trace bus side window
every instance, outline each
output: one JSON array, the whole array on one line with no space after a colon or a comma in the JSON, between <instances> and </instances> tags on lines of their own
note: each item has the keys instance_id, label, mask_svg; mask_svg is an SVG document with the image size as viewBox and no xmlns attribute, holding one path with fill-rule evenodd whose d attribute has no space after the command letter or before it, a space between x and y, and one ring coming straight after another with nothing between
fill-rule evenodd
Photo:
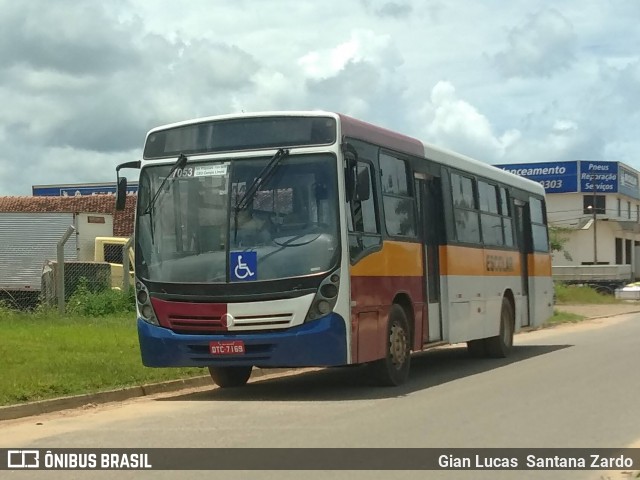
<instances>
[{"instance_id":1,"label":"bus side window","mask_svg":"<svg viewBox=\"0 0 640 480\"><path fill-rule=\"evenodd\" d=\"M474 192L474 179L469 177L453 173L451 175L451 187L453 202L456 237L459 242L476 244L480 243L480 228L478 210Z\"/></svg>"},{"instance_id":2,"label":"bus side window","mask_svg":"<svg viewBox=\"0 0 640 480\"><path fill-rule=\"evenodd\" d=\"M530 197L530 213L533 243L533 250L539 252L549 252L549 242L543 201L534 197Z\"/></svg>"},{"instance_id":3,"label":"bus side window","mask_svg":"<svg viewBox=\"0 0 640 480\"><path fill-rule=\"evenodd\" d=\"M387 233L392 236L402 236L415 237L417 232L415 210L412 188L412 177L406 161L382 152L379 157L380 161L384 214Z\"/></svg>"},{"instance_id":4,"label":"bus side window","mask_svg":"<svg viewBox=\"0 0 640 480\"><path fill-rule=\"evenodd\" d=\"M375 177L373 173L372 165L367 162L358 161L358 173L361 178L367 175L360 175L366 170L368 170L369 184L369 196L365 199L352 199L349 203L349 215L347 216L349 235L350 258L353 262L367 250L381 245L381 238L375 198L375 192L372 182Z\"/></svg>"}]
</instances>

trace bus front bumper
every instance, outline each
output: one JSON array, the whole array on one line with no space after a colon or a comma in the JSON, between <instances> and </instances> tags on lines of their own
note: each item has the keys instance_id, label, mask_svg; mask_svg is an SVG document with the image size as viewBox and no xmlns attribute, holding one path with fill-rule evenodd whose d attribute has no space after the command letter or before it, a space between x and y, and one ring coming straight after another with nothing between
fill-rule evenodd
<instances>
[{"instance_id":1,"label":"bus front bumper","mask_svg":"<svg viewBox=\"0 0 640 480\"><path fill-rule=\"evenodd\" d=\"M139 340L143 365L150 367L192 367L231 366L289 367L336 366L348 364L345 325L343 318L334 312L326 316L299 326L276 332L231 333L208 335L179 334L165 328L149 324L139 318L137 323ZM244 342L245 353L238 355L211 355L209 347L210 342L240 340Z\"/></svg>"}]
</instances>

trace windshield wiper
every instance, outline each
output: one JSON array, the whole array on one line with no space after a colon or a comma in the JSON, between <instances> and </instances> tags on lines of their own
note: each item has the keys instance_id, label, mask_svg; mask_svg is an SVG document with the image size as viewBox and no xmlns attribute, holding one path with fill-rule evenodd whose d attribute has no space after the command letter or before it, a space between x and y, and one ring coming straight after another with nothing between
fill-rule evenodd
<instances>
[{"instance_id":1,"label":"windshield wiper","mask_svg":"<svg viewBox=\"0 0 640 480\"><path fill-rule=\"evenodd\" d=\"M274 173L279 162L290 154L288 149L279 149L270 160L269 162L246 190L242 197L238 201L235 207L236 213L246 207L260 187L265 184Z\"/></svg>"},{"instance_id":2,"label":"windshield wiper","mask_svg":"<svg viewBox=\"0 0 640 480\"><path fill-rule=\"evenodd\" d=\"M180 154L176 162L172 167L167 176L165 177L156 191L153 197L148 204L143 214L144 215L151 213L165 185L170 178L176 178L172 175L179 169L183 169L186 164L188 159L184 154Z\"/></svg>"},{"instance_id":3,"label":"windshield wiper","mask_svg":"<svg viewBox=\"0 0 640 480\"><path fill-rule=\"evenodd\" d=\"M237 238L238 224L238 216L240 211L247 207L249 203L253 198L259 188L266 184L273 175L280 161L287 157L289 154L289 149L279 149L269 161L268 163L254 180L249 187L235 205L234 218L234 242Z\"/></svg>"}]
</instances>

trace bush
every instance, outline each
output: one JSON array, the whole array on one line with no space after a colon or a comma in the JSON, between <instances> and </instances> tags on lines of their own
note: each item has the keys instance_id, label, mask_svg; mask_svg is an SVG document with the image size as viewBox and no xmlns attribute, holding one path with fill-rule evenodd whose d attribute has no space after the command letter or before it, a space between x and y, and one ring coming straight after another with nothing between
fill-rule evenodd
<instances>
[{"instance_id":1,"label":"bush","mask_svg":"<svg viewBox=\"0 0 640 480\"><path fill-rule=\"evenodd\" d=\"M6 319L13 318L17 316L17 312L15 308L14 308L6 302L2 300L0 300L0 318Z\"/></svg>"},{"instance_id":2,"label":"bush","mask_svg":"<svg viewBox=\"0 0 640 480\"><path fill-rule=\"evenodd\" d=\"M98 291L91 291L88 281L83 277L79 282L77 288L67 303L66 311L71 314L87 316L103 316L118 313L135 312L135 293L133 287L127 292L123 292L119 290L105 289Z\"/></svg>"}]
</instances>

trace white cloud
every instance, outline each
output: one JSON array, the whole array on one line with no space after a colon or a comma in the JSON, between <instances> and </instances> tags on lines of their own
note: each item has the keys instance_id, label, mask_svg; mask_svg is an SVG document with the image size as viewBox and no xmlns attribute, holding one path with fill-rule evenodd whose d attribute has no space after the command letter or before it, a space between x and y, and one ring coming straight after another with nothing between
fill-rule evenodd
<instances>
[{"instance_id":1,"label":"white cloud","mask_svg":"<svg viewBox=\"0 0 640 480\"><path fill-rule=\"evenodd\" d=\"M579 129L576 123L570 120L556 120L553 125L552 129L555 134L561 135L570 133L575 132Z\"/></svg>"},{"instance_id":2,"label":"white cloud","mask_svg":"<svg viewBox=\"0 0 640 480\"><path fill-rule=\"evenodd\" d=\"M522 76L548 76L560 69L564 69L569 67L575 56L576 38L573 26L562 14L555 9L547 9L530 16L524 24L509 30L506 48L493 56L493 62L503 74L509 77Z\"/></svg>"},{"instance_id":3,"label":"white cloud","mask_svg":"<svg viewBox=\"0 0 640 480\"><path fill-rule=\"evenodd\" d=\"M315 80L320 80L335 76L351 62L370 62L377 65L381 65L386 69L385 63L393 65L393 60L396 56L389 35L378 35L373 32L365 30L353 31L348 40L334 47L310 52L304 55L298 62L306 76Z\"/></svg>"},{"instance_id":4,"label":"white cloud","mask_svg":"<svg viewBox=\"0 0 640 480\"><path fill-rule=\"evenodd\" d=\"M514 129L507 130L500 135L496 135L489 119L470 104L457 96L455 88L450 82L441 81L432 88L430 102L424 109L425 114L429 121L426 130L426 136L430 143L440 144L490 163L497 163L501 161L509 147L519 140L521 133Z\"/></svg>"},{"instance_id":5,"label":"white cloud","mask_svg":"<svg viewBox=\"0 0 640 480\"><path fill-rule=\"evenodd\" d=\"M273 71L263 67L251 77L252 86L251 90L243 90L232 95L231 112L281 110L293 110L302 109L306 103L306 92L303 84L297 81L292 75L277 71Z\"/></svg>"},{"instance_id":6,"label":"white cloud","mask_svg":"<svg viewBox=\"0 0 640 480\"><path fill-rule=\"evenodd\" d=\"M157 125L194 117L241 111L296 109L333 109L494 163L595 158L619 160L640 168L640 142L635 131L640 118L640 55L633 46L640 44L640 30L635 26L640 10L637 2L607 2L568 0L545 10L526 2L469 2L457 0L422 3L401 0L349 2L330 0L321 3L278 0L223 2L195 0L185 3L124 0L79 5L73 0L19 2L0 0L0 105L0 194L28 194L33 183L97 182L112 179L115 163L139 158L145 132Z\"/></svg>"}]
</instances>

